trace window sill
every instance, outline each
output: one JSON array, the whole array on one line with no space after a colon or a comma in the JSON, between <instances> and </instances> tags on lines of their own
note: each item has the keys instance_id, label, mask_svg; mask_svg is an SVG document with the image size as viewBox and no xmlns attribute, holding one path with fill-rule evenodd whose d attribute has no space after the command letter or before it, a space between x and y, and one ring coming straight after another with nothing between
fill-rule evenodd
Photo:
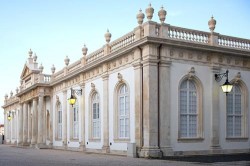
<instances>
[{"instance_id":1,"label":"window sill","mask_svg":"<svg viewBox=\"0 0 250 166\"><path fill-rule=\"evenodd\" d=\"M130 142L130 138L125 139L127 138L116 138L115 140L114 138L114 143L129 143Z\"/></svg>"},{"instance_id":2,"label":"window sill","mask_svg":"<svg viewBox=\"0 0 250 166\"><path fill-rule=\"evenodd\" d=\"M102 140L99 138L95 139L93 138L88 140L90 141L88 142L100 142Z\"/></svg>"},{"instance_id":3,"label":"window sill","mask_svg":"<svg viewBox=\"0 0 250 166\"><path fill-rule=\"evenodd\" d=\"M178 142L185 143L194 143L201 142L205 139L203 138L178 138Z\"/></svg>"},{"instance_id":4,"label":"window sill","mask_svg":"<svg viewBox=\"0 0 250 166\"><path fill-rule=\"evenodd\" d=\"M247 142L248 141L248 137L226 137L226 141L231 142Z\"/></svg>"}]
</instances>

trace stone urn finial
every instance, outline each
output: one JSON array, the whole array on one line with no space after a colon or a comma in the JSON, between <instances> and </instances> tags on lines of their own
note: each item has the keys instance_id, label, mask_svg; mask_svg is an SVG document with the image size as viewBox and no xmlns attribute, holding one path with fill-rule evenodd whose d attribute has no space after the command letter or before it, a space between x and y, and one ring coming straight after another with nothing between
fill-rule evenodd
<instances>
[{"instance_id":1,"label":"stone urn finial","mask_svg":"<svg viewBox=\"0 0 250 166\"><path fill-rule=\"evenodd\" d=\"M84 45L82 49L82 53L85 57L87 54L88 49L85 44Z\"/></svg>"},{"instance_id":2,"label":"stone urn finial","mask_svg":"<svg viewBox=\"0 0 250 166\"><path fill-rule=\"evenodd\" d=\"M19 88L17 86L16 91L16 95L19 91Z\"/></svg>"},{"instance_id":3,"label":"stone urn finial","mask_svg":"<svg viewBox=\"0 0 250 166\"><path fill-rule=\"evenodd\" d=\"M210 20L208 22L209 28L211 32L213 32L215 28L216 24L216 21L213 16L212 16Z\"/></svg>"},{"instance_id":4,"label":"stone urn finial","mask_svg":"<svg viewBox=\"0 0 250 166\"><path fill-rule=\"evenodd\" d=\"M152 21L151 20L153 16L154 10L151 6L151 2L148 7L145 11L145 12L147 16L148 21Z\"/></svg>"},{"instance_id":5,"label":"stone urn finial","mask_svg":"<svg viewBox=\"0 0 250 166\"><path fill-rule=\"evenodd\" d=\"M30 58L31 58L33 53L31 49L30 50L28 53Z\"/></svg>"},{"instance_id":6,"label":"stone urn finial","mask_svg":"<svg viewBox=\"0 0 250 166\"><path fill-rule=\"evenodd\" d=\"M141 9L140 8L139 12L136 17L137 19L138 24L141 25L142 25L143 21L145 17L144 12L143 14Z\"/></svg>"},{"instance_id":7,"label":"stone urn finial","mask_svg":"<svg viewBox=\"0 0 250 166\"><path fill-rule=\"evenodd\" d=\"M36 64L37 58L37 56L35 52L33 58L33 59Z\"/></svg>"},{"instance_id":8,"label":"stone urn finial","mask_svg":"<svg viewBox=\"0 0 250 166\"><path fill-rule=\"evenodd\" d=\"M11 98L13 96L13 92L11 90L10 95Z\"/></svg>"},{"instance_id":9,"label":"stone urn finial","mask_svg":"<svg viewBox=\"0 0 250 166\"><path fill-rule=\"evenodd\" d=\"M53 74L54 74L56 69L54 65L54 63L51 68L52 75Z\"/></svg>"},{"instance_id":10,"label":"stone urn finial","mask_svg":"<svg viewBox=\"0 0 250 166\"><path fill-rule=\"evenodd\" d=\"M4 96L6 101L8 98L8 94L4 94L6 95Z\"/></svg>"},{"instance_id":11,"label":"stone urn finial","mask_svg":"<svg viewBox=\"0 0 250 166\"><path fill-rule=\"evenodd\" d=\"M107 28L107 32L105 34L105 38L107 43L109 43L111 39L111 35L112 36L108 29Z\"/></svg>"},{"instance_id":12,"label":"stone urn finial","mask_svg":"<svg viewBox=\"0 0 250 166\"><path fill-rule=\"evenodd\" d=\"M166 18L167 13L166 10L164 10L163 6L162 6L158 13L159 18L161 22L161 23L165 23L164 22Z\"/></svg>"},{"instance_id":13,"label":"stone urn finial","mask_svg":"<svg viewBox=\"0 0 250 166\"><path fill-rule=\"evenodd\" d=\"M66 66L68 66L68 65L70 61L70 60L67 55L64 60Z\"/></svg>"},{"instance_id":14,"label":"stone urn finial","mask_svg":"<svg viewBox=\"0 0 250 166\"><path fill-rule=\"evenodd\" d=\"M39 67L40 73L42 73L44 68L42 64L42 62Z\"/></svg>"}]
</instances>

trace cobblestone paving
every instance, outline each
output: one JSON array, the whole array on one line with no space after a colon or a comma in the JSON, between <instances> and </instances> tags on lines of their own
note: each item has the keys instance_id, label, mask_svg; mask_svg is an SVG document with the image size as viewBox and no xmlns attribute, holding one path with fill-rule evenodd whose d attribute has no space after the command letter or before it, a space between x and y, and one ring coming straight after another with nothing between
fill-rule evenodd
<instances>
[{"instance_id":1,"label":"cobblestone paving","mask_svg":"<svg viewBox=\"0 0 250 166\"><path fill-rule=\"evenodd\" d=\"M108 155L96 154L92 154L80 152L75 152L59 150L44 149L40 149L23 148L7 145L0 145L0 166L102 166L100 165L110 166L166 166L164 165L174 166L211 165L216 165L220 166L225 165L225 166L229 165L250 165L250 156L248 161L243 159L239 161L220 162L192 161L178 161L174 159L168 160L149 159L135 158L131 158L122 156Z\"/></svg>"}]
</instances>

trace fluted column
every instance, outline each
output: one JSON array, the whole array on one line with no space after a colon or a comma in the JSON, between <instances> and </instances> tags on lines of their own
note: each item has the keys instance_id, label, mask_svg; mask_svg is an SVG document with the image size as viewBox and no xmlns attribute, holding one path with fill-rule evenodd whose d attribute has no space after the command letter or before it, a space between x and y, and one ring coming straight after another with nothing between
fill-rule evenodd
<instances>
[{"instance_id":1,"label":"fluted column","mask_svg":"<svg viewBox=\"0 0 250 166\"><path fill-rule=\"evenodd\" d=\"M21 145L23 142L23 104L20 104L18 114L18 145Z\"/></svg>"},{"instance_id":2,"label":"fluted column","mask_svg":"<svg viewBox=\"0 0 250 166\"><path fill-rule=\"evenodd\" d=\"M7 118L8 114L6 110L4 113L4 120L5 134L5 140L6 144L8 142L7 138L8 140L8 122Z\"/></svg>"},{"instance_id":3,"label":"fluted column","mask_svg":"<svg viewBox=\"0 0 250 166\"><path fill-rule=\"evenodd\" d=\"M63 93L63 111L62 109L63 113L63 144L64 148L67 148L67 90L64 90Z\"/></svg>"},{"instance_id":4,"label":"fluted column","mask_svg":"<svg viewBox=\"0 0 250 166\"><path fill-rule=\"evenodd\" d=\"M218 82L216 82L214 74L218 74L220 70L220 67L216 66L212 66L211 71L212 71L211 74L210 80L212 81L211 86L212 84L211 99L212 103L211 104L211 139L211 143L210 147L212 151L218 150L220 149L219 134L220 131L219 130L220 113L219 111L219 96L220 88Z\"/></svg>"},{"instance_id":5,"label":"fluted column","mask_svg":"<svg viewBox=\"0 0 250 166\"><path fill-rule=\"evenodd\" d=\"M44 95L42 94L40 94L38 98L38 133L37 144L39 149L40 147L44 146L44 142L46 141L43 140L44 128L43 124L44 120L44 116L43 118L44 112Z\"/></svg>"},{"instance_id":6,"label":"fluted column","mask_svg":"<svg viewBox=\"0 0 250 166\"><path fill-rule=\"evenodd\" d=\"M82 90L81 103L80 101L81 108L80 106L81 110L80 112L81 118L81 144L80 146L84 152L85 150L85 83L81 83L81 85L80 85Z\"/></svg>"},{"instance_id":7,"label":"fluted column","mask_svg":"<svg viewBox=\"0 0 250 166\"><path fill-rule=\"evenodd\" d=\"M26 102L23 104L23 145L28 145L28 141L27 143L28 139L28 106Z\"/></svg>"},{"instance_id":8,"label":"fluted column","mask_svg":"<svg viewBox=\"0 0 250 166\"><path fill-rule=\"evenodd\" d=\"M32 110L33 114L32 115L32 136L31 143L33 147L37 142L37 137L38 127L37 118L38 120L37 115L37 98L34 98L33 101L32 108L33 112Z\"/></svg>"},{"instance_id":9,"label":"fluted column","mask_svg":"<svg viewBox=\"0 0 250 166\"><path fill-rule=\"evenodd\" d=\"M106 153L110 152L109 141L109 116L108 105L109 99L108 95L109 97L108 90L108 82L109 76L107 72L102 76L103 80L103 146L102 148L105 153Z\"/></svg>"}]
</instances>

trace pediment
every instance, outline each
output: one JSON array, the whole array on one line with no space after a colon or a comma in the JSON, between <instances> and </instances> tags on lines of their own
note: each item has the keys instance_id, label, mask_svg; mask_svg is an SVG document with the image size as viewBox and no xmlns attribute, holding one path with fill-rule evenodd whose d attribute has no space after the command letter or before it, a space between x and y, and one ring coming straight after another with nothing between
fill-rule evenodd
<instances>
[{"instance_id":1,"label":"pediment","mask_svg":"<svg viewBox=\"0 0 250 166\"><path fill-rule=\"evenodd\" d=\"M21 75L21 79L26 77L30 75L32 72L26 64L24 67Z\"/></svg>"}]
</instances>

